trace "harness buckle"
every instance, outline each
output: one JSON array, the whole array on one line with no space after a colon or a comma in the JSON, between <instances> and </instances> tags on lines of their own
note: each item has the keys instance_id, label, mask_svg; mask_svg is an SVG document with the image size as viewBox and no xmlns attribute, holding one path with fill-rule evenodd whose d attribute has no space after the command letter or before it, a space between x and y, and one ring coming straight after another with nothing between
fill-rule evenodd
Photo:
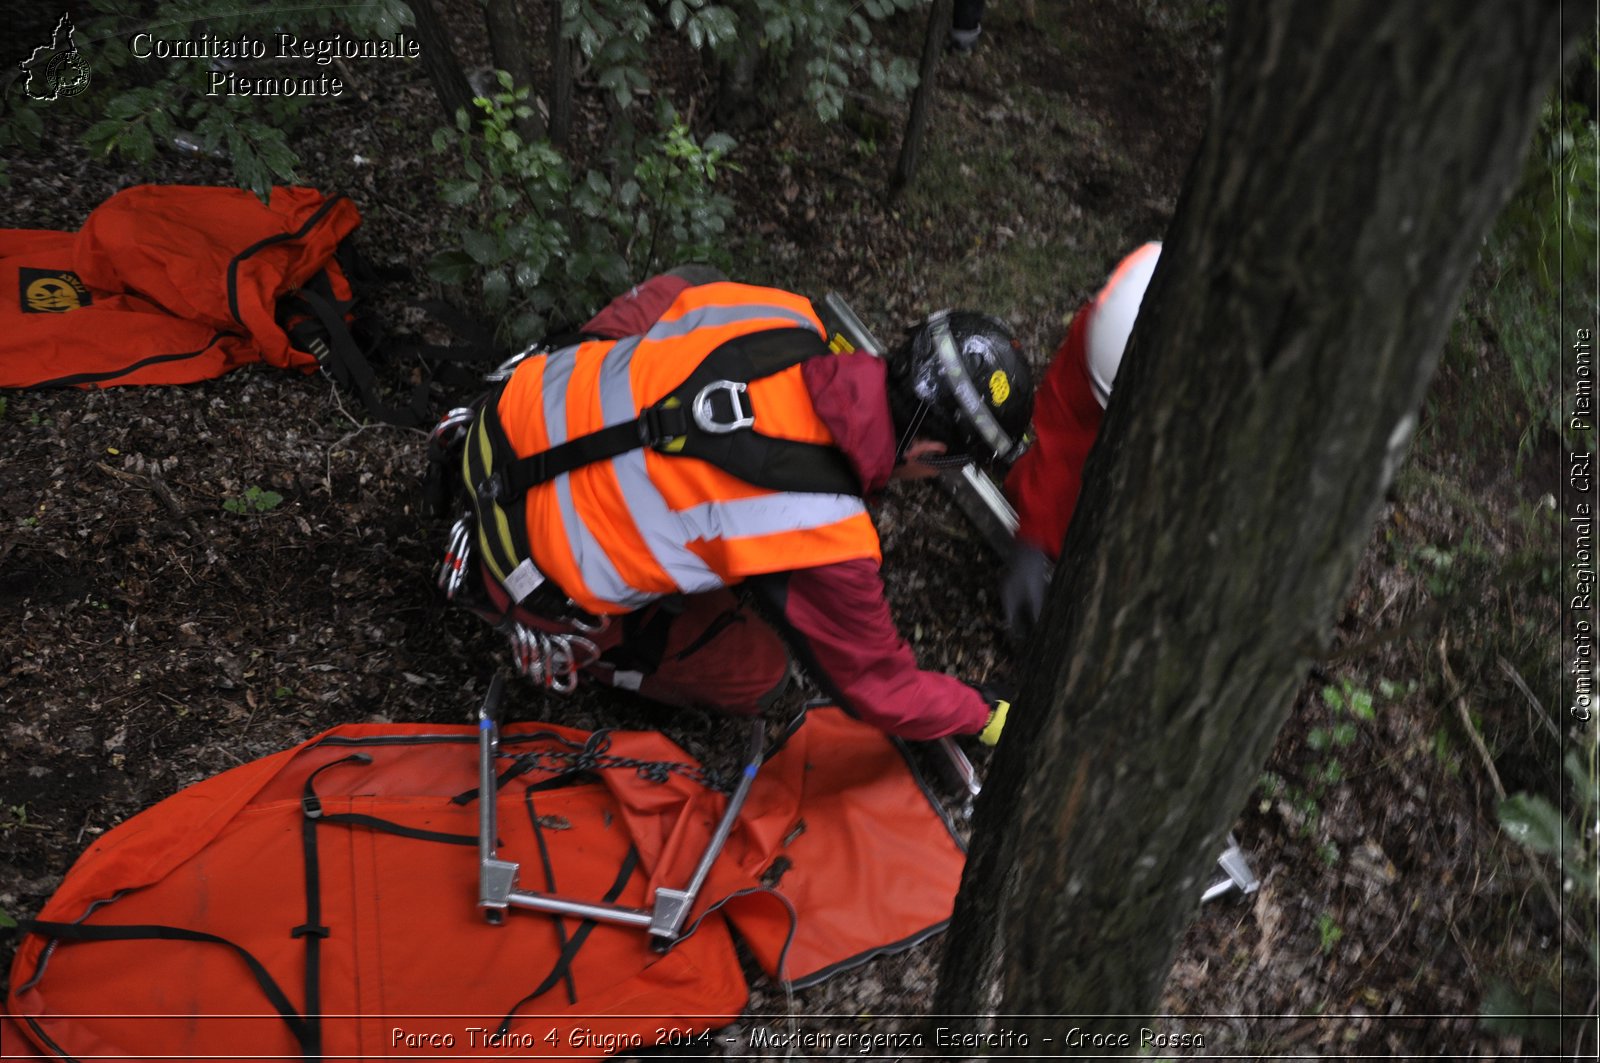
<instances>
[{"instance_id":1,"label":"harness buckle","mask_svg":"<svg viewBox=\"0 0 1600 1063\"><path fill-rule=\"evenodd\" d=\"M741 429L750 428L755 424L754 409L750 406L746 383L726 380L709 382L696 396L691 406L691 415L697 426L708 433L725 434ZM732 421L718 421L712 406L713 398L720 392L726 392L730 407Z\"/></svg>"},{"instance_id":2,"label":"harness buckle","mask_svg":"<svg viewBox=\"0 0 1600 1063\"><path fill-rule=\"evenodd\" d=\"M659 449L684 435L688 427L682 409L673 398L666 403L648 407L639 417L639 438L642 444L655 449Z\"/></svg>"}]
</instances>

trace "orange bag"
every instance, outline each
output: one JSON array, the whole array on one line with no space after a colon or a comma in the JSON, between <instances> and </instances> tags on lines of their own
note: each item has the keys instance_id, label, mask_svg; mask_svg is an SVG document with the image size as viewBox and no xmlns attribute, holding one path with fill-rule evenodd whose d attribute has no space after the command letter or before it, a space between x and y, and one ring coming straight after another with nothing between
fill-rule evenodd
<instances>
[{"instance_id":1,"label":"orange bag","mask_svg":"<svg viewBox=\"0 0 1600 1063\"><path fill-rule=\"evenodd\" d=\"M35 230L0 230L0 387L77 386L190 383L220 375L240 365L258 362L310 372L319 364L316 355L294 343L280 318L280 300L302 288L319 287L333 307L347 308L353 296L334 252L361 221L356 206L343 196L328 197L310 188L274 188L267 205L245 190L186 186L139 186L118 193L93 210L77 235Z\"/></svg>"},{"instance_id":2,"label":"orange bag","mask_svg":"<svg viewBox=\"0 0 1600 1063\"><path fill-rule=\"evenodd\" d=\"M961 872L962 851L901 755L884 735L831 709L815 712L762 767L740 820L691 915L692 930L664 954L655 953L644 931L512 909L501 926L488 925L477 909L476 727L354 724L192 786L107 833L81 858L20 943L6 1009L43 1052L75 1057L230 1056L246 1046L255 1057L462 1057L497 1048L588 1058L683 1040L733 1021L748 995L727 924L732 921L770 972L807 983L873 954L923 939L947 921ZM656 733L612 732L604 749L587 734L551 725L517 724L501 732L504 754L539 754L541 768L504 776L496 798L500 856L520 862L521 888L647 908L655 885L682 886L724 806L721 795L700 785L683 751ZM630 765L560 778L552 771L581 749L623 759ZM632 770L638 764L686 764L665 774ZM775 890L759 883L783 871Z\"/></svg>"}]
</instances>

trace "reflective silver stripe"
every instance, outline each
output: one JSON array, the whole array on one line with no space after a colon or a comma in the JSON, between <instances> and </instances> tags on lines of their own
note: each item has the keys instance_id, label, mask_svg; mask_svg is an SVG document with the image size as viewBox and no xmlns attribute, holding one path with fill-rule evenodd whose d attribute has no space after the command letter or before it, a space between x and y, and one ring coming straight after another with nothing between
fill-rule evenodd
<instances>
[{"instance_id":1,"label":"reflective silver stripe","mask_svg":"<svg viewBox=\"0 0 1600 1063\"><path fill-rule=\"evenodd\" d=\"M642 337L634 336L617 342L604 356L597 379L603 423L608 426L634 419L639 414L633 403L631 384L631 362Z\"/></svg>"},{"instance_id":2,"label":"reflective silver stripe","mask_svg":"<svg viewBox=\"0 0 1600 1063\"><path fill-rule=\"evenodd\" d=\"M686 539L677 538L678 521L648 475L644 449L637 449L611 458L613 469L633 520L653 558L681 590L691 593L722 587L722 580L697 556L685 548ZM631 360L638 341L619 344L607 354L599 375L602 418L608 424L623 422L636 416L630 381Z\"/></svg>"},{"instance_id":3,"label":"reflective silver stripe","mask_svg":"<svg viewBox=\"0 0 1600 1063\"><path fill-rule=\"evenodd\" d=\"M725 503L708 502L680 513L672 511L647 473L645 452L641 449L610 459L634 524L656 563L683 593L696 593L724 586L722 578L686 545L698 539L736 538L823 526L862 512L865 505L851 495L777 494ZM699 307L670 322L658 322L643 336L620 340L604 355L597 379L602 420L607 427L638 417L631 381L631 361L640 342L670 340L700 329L742 322L784 320L815 330L817 325L802 313L761 302ZM555 480L563 526L583 578L596 597L632 608L658 596L626 584L601 546L580 519L572 499L568 475ZM547 433L552 446L567 440L565 401L574 358L557 355L548 360L543 387Z\"/></svg>"},{"instance_id":4,"label":"reflective silver stripe","mask_svg":"<svg viewBox=\"0 0 1600 1063\"><path fill-rule=\"evenodd\" d=\"M647 333L645 337L652 341L671 339L705 327L715 327L737 322L775 318L783 318L794 322L797 326L817 330L817 325L804 314L770 304L739 303L728 305L713 305L697 308L672 321L658 321Z\"/></svg>"},{"instance_id":5,"label":"reflective silver stripe","mask_svg":"<svg viewBox=\"0 0 1600 1063\"><path fill-rule=\"evenodd\" d=\"M648 475L644 450L635 450L612 459L614 469L631 515L645 545L657 563L684 593L694 593L715 589L724 585L722 579L684 545L693 537L684 535L679 516L671 510Z\"/></svg>"},{"instance_id":6,"label":"reflective silver stripe","mask_svg":"<svg viewBox=\"0 0 1600 1063\"><path fill-rule=\"evenodd\" d=\"M623 581L607 553L579 516L572 496L571 474L566 472L551 482L556 492L563 530L581 577L596 598L630 607L642 605L656 596L633 587ZM576 353L547 358L542 383L546 430L551 446L567 441L568 433L565 409L570 378L576 361Z\"/></svg>"},{"instance_id":7,"label":"reflective silver stripe","mask_svg":"<svg viewBox=\"0 0 1600 1063\"><path fill-rule=\"evenodd\" d=\"M854 517L865 511L865 504L857 497L841 494L785 492L771 495L718 502L708 502L677 513L676 518L682 524L684 542L700 539L738 539L822 527Z\"/></svg>"}]
</instances>

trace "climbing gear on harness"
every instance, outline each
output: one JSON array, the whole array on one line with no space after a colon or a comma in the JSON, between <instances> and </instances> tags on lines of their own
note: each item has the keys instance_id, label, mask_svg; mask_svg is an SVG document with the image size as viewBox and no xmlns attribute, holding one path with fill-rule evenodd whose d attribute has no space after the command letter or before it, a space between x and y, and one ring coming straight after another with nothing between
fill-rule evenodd
<instances>
[{"instance_id":1,"label":"climbing gear on harness","mask_svg":"<svg viewBox=\"0 0 1600 1063\"><path fill-rule=\"evenodd\" d=\"M578 634L549 633L512 622L509 631L514 665L523 676L558 693L569 694L576 688L578 672L599 660L600 650L593 641Z\"/></svg>"}]
</instances>

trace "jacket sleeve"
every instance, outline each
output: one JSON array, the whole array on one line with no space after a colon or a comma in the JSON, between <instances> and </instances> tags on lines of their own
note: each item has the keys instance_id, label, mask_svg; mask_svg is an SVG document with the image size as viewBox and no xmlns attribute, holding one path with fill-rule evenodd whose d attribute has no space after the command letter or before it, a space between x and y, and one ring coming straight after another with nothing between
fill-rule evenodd
<instances>
[{"instance_id":1,"label":"jacket sleeve","mask_svg":"<svg viewBox=\"0 0 1600 1063\"><path fill-rule=\"evenodd\" d=\"M1089 381L1085 358L1085 342L1090 309L1087 305L1076 313L1066 338L1053 357L1036 396L1034 414L1035 444L1014 464L1005 481L1005 491L1018 513L1017 540L1040 548L1052 560L1058 559L1080 491L1084 464L1096 438L1103 414Z\"/></svg>"},{"instance_id":2,"label":"jacket sleeve","mask_svg":"<svg viewBox=\"0 0 1600 1063\"><path fill-rule=\"evenodd\" d=\"M892 623L877 565L866 558L801 570L753 577L744 582L763 615L776 627L816 683L845 710L888 733L909 739L922 740L979 732L987 722L990 706L973 687L950 675L918 669L912 650Z\"/></svg>"}]
</instances>

